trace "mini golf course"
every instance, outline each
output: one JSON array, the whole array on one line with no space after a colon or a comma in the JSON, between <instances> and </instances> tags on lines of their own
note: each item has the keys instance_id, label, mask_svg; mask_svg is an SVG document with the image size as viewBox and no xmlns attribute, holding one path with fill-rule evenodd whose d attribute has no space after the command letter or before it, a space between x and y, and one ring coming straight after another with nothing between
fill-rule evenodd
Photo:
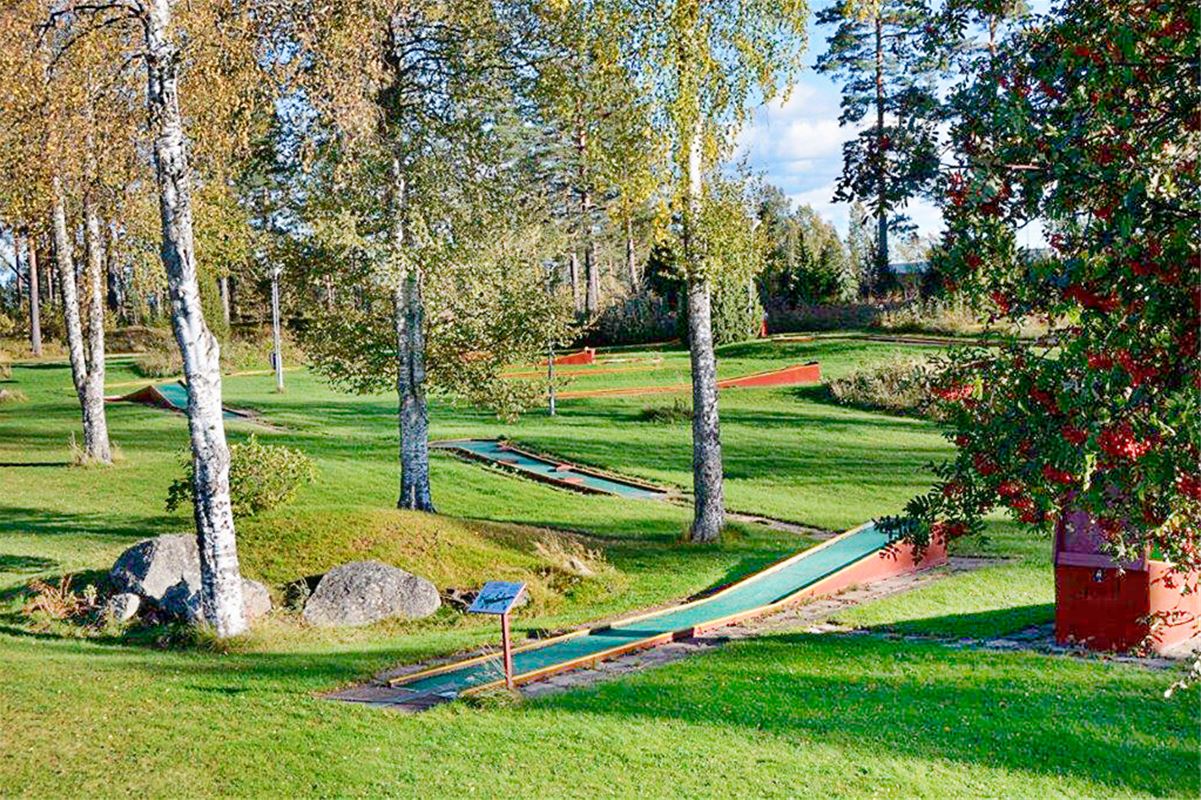
<instances>
[{"instance_id":1,"label":"mini golf course","mask_svg":"<svg viewBox=\"0 0 1201 800\"><path fill-rule=\"evenodd\" d=\"M821 373L820 364L815 361L774 370L759 372L718 381L717 385L719 389L781 387L817 384L821 382ZM676 384L558 392L556 396L560 399L574 399L600 397L633 396L648 394L671 393L691 391L691 383Z\"/></svg>"},{"instance_id":2,"label":"mini golf course","mask_svg":"<svg viewBox=\"0 0 1201 800\"><path fill-rule=\"evenodd\" d=\"M943 563L946 557L944 545L931 546L920 558L906 545L896 544L871 522L792 556L704 598L659 611L643 614L618 622L582 629L513 650L514 683L526 683L633 651L692 636L742 620L769 613L797 600L837 592L849 586ZM504 685L504 677L497 655L483 655L392 679L391 685L409 692L415 705L472 694Z\"/></svg>"},{"instance_id":3,"label":"mini golf course","mask_svg":"<svg viewBox=\"0 0 1201 800\"><path fill-rule=\"evenodd\" d=\"M188 393L186 385L179 380L165 383L149 385L125 395L105 398L106 402L129 402L147 405L179 413L187 413ZM223 417L228 420L251 420L254 415L249 412L223 406Z\"/></svg>"},{"instance_id":4,"label":"mini golf course","mask_svg":"<svg viewBox=\"0 0 1201 800\"><path fill-rule=\"evenodd\" d=\"M470 459L506 468L532 479L580 492L614 495L634 499L664 499L669 495L665 489L627 478L615 476L530 453L500 440L479 439L434 442L433 447L446 450Z\"/></svg>"}]
</instances>

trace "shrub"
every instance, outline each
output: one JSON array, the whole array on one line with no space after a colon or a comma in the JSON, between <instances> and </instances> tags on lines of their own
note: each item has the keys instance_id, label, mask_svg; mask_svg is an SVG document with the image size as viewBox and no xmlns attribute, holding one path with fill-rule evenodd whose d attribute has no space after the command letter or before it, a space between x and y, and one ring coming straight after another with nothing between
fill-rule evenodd
<instances>
[{"instance_id":1,"label":"shrub","mask_svg":"<svg viewBox=\"0 0 1201 800\"><path fill-rule=\"evenodd\" d=\"M132 366L134 372L142 377L151 378L175 377L183 372L182 358L177 347L171 342L157 345L135 360Z\"/></svg>"},{"instance_id":2,"label":"shrub","mask_svg":"<svg viewBox=\"0 0 1201 800\"><path fill-rule=\"evenodd\" d=\"M883 330L899 333L921 333L952 336L978 333L983 328L978 314L969 304L961 299L951 300L937 298L917 301L898 307L884 310L877 319L877 326Z\"/></svg>"},{"instance_id":3,"label":"shrub","mask_svg":"<svg viewBox=\"0 0 1201 800\"><path fill-rule=\"evenodd\" d=\"M232 508L235 516L244 517L275 508L291 501L300 486L315 481L316 471L314 462L301 451L284 446L261 444L253 433L246 442L231 445L230 488ZM191 504L193 497L193 466L190 456L184 460L184 476L175 480L169 488L166 506L168 511L174 511L182 505Z\"/></svg>"},{"instance_id":4,"label":"shrub","mask_svg":"<svg viewBox=\"0 0 1201 800\"><path fill-rule=\"evenodd\" d=\"M927 387L932 368L930 362L922 359L898 358L882 364L858 370L844 377L829 382L828 389L835 401L842 405L892 413L925 416L930 415L931 407Z\"/></svg>"},{"instance_id":5,"label":"shrub","mask_svg":"<svg viewBox=\"0 0 1201 800\"><path fill-rule=\"evenodd\" d=\"M111 353L143 353L176 348L175 341L169 328L155 328L139 325L130 325L116 328L106 335L106 349Z\"/></svg>"},{"instance_id":6,"label":"shrub","mask_svg":"<svg viewBox=\"0 0 1201 800\"><path fill-rule=\"evenodd\" d=\"M867 304L849 303L843 304L793 305L773 300L768 306L767 311L769 332L774 334L788 332L863 329L874 325L881 312L879 307Z\"/></svg>"},{"instance_id":7,"label":"shrub","mask_svg":"<svg viewBox=\"0 0 1201 800\"><path fill-rule=\"evenodd\" d=\"M676 313L670 300L646 293L627 298L604 309L585 338L585 343L594 346L643 344L660 342L674 338L677 334Z\"/></svg>"},{"instance_id":8,"label":"shrub","mask_svg":"<svg viewBox=\"0 0 1201 800\"><path fill-rule=\"evenodd\" d=\"M11 359L7 352L1 349L0 350L0 379L7 379L11 378Z\"/></svg>"},{"instance_id":9,"label":"shrub","mask_svg":"<svg viewBox=\"0 0 1201 800\"><path fill-rule=\"evenodd\" d=\"M670 406L647 406L642 409L639 418L643 421L657 423L672 424L691 420L693 415L691 407L682 399L676 398Z\"/></svg>"}]
</instances>

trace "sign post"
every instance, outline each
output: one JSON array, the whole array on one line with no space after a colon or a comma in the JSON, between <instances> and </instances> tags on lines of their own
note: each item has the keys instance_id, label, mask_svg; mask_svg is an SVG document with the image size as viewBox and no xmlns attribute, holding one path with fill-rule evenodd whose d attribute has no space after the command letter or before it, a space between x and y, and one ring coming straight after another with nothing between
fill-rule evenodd
<instances>
[{"instance_id":1,"label":"sign post","mask_svg":"<svg viewBox=\"0 0 1201 800\"><path fill-rule=\"evenodd\" d=\"M490 581L482 588L472 604L468 609L468 613L478 613L499 615L501 619L503 658L503 665L506 687L511 690L514 688L512 651L510 628L510 612L525 593L525 585L521 583Z\"/></svg>"}]
</instances>

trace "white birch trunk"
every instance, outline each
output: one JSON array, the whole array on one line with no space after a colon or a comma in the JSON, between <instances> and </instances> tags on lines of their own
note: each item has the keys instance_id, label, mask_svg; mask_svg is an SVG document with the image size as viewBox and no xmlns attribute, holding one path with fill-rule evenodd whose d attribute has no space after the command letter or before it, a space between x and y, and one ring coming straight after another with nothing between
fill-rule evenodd
<instances>
[{"instance_id":1,"label":"white birch trunk","mask_svg":"<svg viewBox=\"0 0 1201 800\"><path fill-rule=\"evenodd\" d=\"M34 357L42 356L41 317L40 281L36 237L32 236L25 236L25 242L26 246L29 277L29 302L30 338L31 352Z\"/></svg>"},{"instance_id":2,"label":"white birch trunk","mask_svg":"<svg viewBox=\"0 0 1201 800\"><path fill-rule=\"evenodd\" d=\"M284 389L284 376L282 356L282 344L280 298L280 272L279 268L272 268L271 288L273 343L273 366L276 384L276 391L282 393Z\"/></svg>"},{"instance_id":3,"label":"white birch trunk","mask_svg":"<svg viewBox=\"0 0 1201 800\"><path fill-rule=\"evenodd\" d=\"M223 274L218 280L218 287L222 316L222 322L227 329L231 322L231 309L229 276Z\"/></svg>"},{"instance_id":4,"label":"white birch trunk","mask_svg":"<svg viewBox=\"0 0 1201 800\"><path fill-rule=\"evenodd\" d=\"M702 195L702 164L703 130L699 112L688 142L688 209L685 233L685 256L688 262L689 276L687 291L693 409L692 431L693 440L694 517L690 533L691 540L699 542L717 542L724 524L724 491L718 407L716 364L711 325L711 292L709 280L700 271L698 244L695 237L695 227L701 211Z\"/></svg>"},{"instance_id":5,"label":"white birch trunk","mask_svg":"<svg viewBox=\"0 0 1201 800\"><path fill-rule=\"evenodd\" d=\"M571 284L573 303L573 307L577 316L581 313L583 309L579 277L579 264L578 255L573 247L569 257L569 275Z\"/></svg>"},{"instance_id":6,"label":"white birch trunk","mask_svg":"<svg viewBox=\"0 0 1201 800\"><path fill-rule=\"evenodd\" d=\"M201 563L201 596L204 616L222 639L246 630L242 588L229 490L230 458L223 427L219 344L205 323L201 305L194 248L190 172L179 103L177 70L180 57L176 34L172 27L172 0L149 0L144 18L148 77L148 109L159 198L162 233L161 257L167 274L174 332L182 355L188 387L188 416L193 462L194 515Z\"/></svg>"},{"instance_id":7,"label":"white birch trunk","mask_svg":"<svg viewBox=\"0 0 1201 800\"><path fill-rule=\"evenodd\" d=\"M394 316L397 350L398 423L400 440L399 454L401 465L399 508L435 512L430 484L428 407L425 389L425 349L424 312L421 269L402 258L404 269L393 291ZM406 187L399 160L393 160L393 227L394 245L400 254L406 245L405 219Z\"/></svg>"},{"instance_id":8,"label":"white birch trunk","mask_svg":"<svg viewBox=\"0 0 1201 800\"><path fill-rule=\"evenodd\" d=\"M88 342L85 343L72 242L66 224L65 195L60 178L56 175L51 179L52 199L52 229L67 343L73 381L82 414L84 458L90 463L111 464L111 450L108 438L103 395L104 378L103 313L102 302L98 314L94 308L100 299L92 296L97 290L99 280L93 280L93 263L98 256L93 239L93 221L98 231L98 222L93 204L85 199L85 216L88 221L86 229L88 246L87 261L89 329ZM99 362L89 363L89 357Z\"/></svg>"},{"instance_id":9,"label":"white birch trunk","mask_svg":"<svg viewBox=\"0 0 1201 800\"><path fill-rule=\"evenodd\" d=\"M99 215L94 198L89 190L84 197L86 269L86 292L88 364L84 395L81 399L84 419L84 445L90 459L105 464L111 463L112 458L104 403L105 365L105 343L104 332L105 310L104 239Z\"/></svg>"}]
</instances>

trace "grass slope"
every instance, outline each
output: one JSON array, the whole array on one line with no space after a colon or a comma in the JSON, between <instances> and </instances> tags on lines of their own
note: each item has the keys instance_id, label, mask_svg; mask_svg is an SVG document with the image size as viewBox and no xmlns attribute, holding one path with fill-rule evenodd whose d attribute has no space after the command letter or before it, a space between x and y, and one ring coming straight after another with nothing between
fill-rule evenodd
<instances>
[{"instance_id":1,"label":"grass slope","mask_svg":"<svg viewBox=\"0 0 1201 800\"><path fill-rule=\"evenodd\" d=\"M316 695L393 665L496 642L495 625L446 611L418 623L395 622L346 631L315 630L277 613L228 653L153 649L140 637L69 638L64 630L38 631L19 611L29 578L81 571L91 581L123 548L142 537L189 528L188 516L163 512L163 499L187 441L183 417L129 405L110 407L110 427L126 458L110 470L68 468L67 435L78 427L78 411L64 365L18 364L11 382L29 401L0 406L0 655L6 685L0 696L0 796L492 795L595 796L893 796L1196 796L1198 739L1191 701L1159 698L1168 676L1135 667L850 638L769 637L597 688L510 708L445 707L415 719L321 700ZM394 398L337 395L306 372L289 372L287 393L273 394L269 375L228 378L227 402L258 409L286 429L260 432L262 440L298 446L316 460L320 473L291 506L242 522L238 533L244 570L275 586L350 559L379 558L431 577L444 589L504 576L531 582L536 600L518 619L519 630L556 629L680 598L750 572L808 543L758 526L734 525L720 548L680 544L690 516L686 507L571 494L436 454L432 464L435 498L444 517L404 514L389 508L396 490ZM816 388L724 391L723 432L730 507L838 529L896 510L929 479L922 466L948 452L930 423L838 408ZM688 426L640 421L642 407L672 400L656 397L566 401L554 420L536 411L514 424L438 401L431 418L435 437L504 435L569 458L686 488L691 483ZM1045 543L999 521L986 541L961 542L959 551L1006 556L1010 562L843 613L842 620L873 628L953 635L1004 631L1050 618L1051 591ZM890 356L896 344L820 340L812 343L758 343L722 349L722 377L819 359L829 377ZM596 551L600 574L582 581L558 568L554 552ZM686 370L686 354L669 350L622 357L663 357L664 369ZM125 360L115 359L109 375L112 384L138 383ZM599 386L636 380L637 372L588 377ZM229 436L243 438L254 428L235 422Z\"/></svg>"}]
</instances>

